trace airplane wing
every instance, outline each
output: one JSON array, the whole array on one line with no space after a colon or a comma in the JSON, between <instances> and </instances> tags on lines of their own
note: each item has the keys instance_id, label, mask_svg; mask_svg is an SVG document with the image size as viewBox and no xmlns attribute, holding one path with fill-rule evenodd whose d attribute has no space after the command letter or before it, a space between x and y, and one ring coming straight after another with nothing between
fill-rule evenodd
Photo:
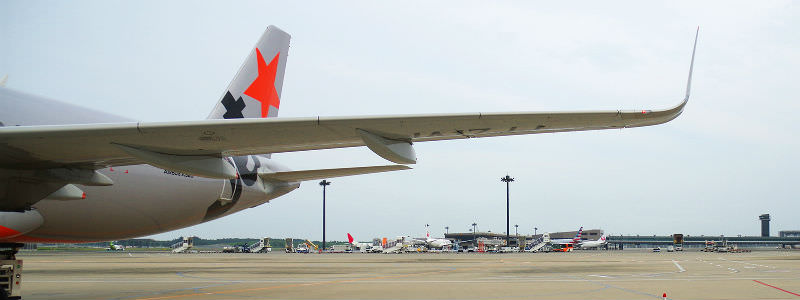
<instances>
[{"instance_id":1,"label":"airplane wing","mask_svg":"<svg viewBox=\"0 0 800 300\"><path fill-rule=\"evenodd\" d=\"M216 157L366 146L385 158L398 163L414 163L403 152L414 143L447 140L528 134L627 128L662 124L679 116L688 100L688 95L683 102L674 108L663 110L583 112L487 113L357 117L331 117L209 120L180 122L31 126L0 127L0 152L10 154L0 156L0 168L21 169L41 169L71 167L86 168L101 168L109 166L148 163L154 160L143 153L173 157ZM141 150L141 153L132 153L131 148Z\"/></svg>"},{"instance_id":2,"label":"airplane wing","mask_svg":"<svg viewBox=\"0 0 800 300\"><path fill-rule=\"evenodd\" d=\"M332 117L211 120L180 122L36 126L0 127L0 152L12 154L0 157L0 168L39 169L69 166L82 166L91 168L147 162L148 159L124 151L129 147L149 152L179 156L208 156L217 157L364 146L401 145L422 142L513 135L639 127L661 124L680 116L688 98L672 109L653 111L560 112L532 113L490 113L357 117Z\"/></svg>"},{"instance_id":3,"label":"airplane wing","mask_svg":"<svg viewBox=\"0 0 800 300\"><path fill-rule=\"evenodd\" d=\"M0 169L33 170L51 170L58 167L57 176L81 177L85 181L106 184L107 180L88 173L74 174L73 169L96 169L112 166L145 163L194 175L216 178L236 178L235 170L224 158L230 156L366 146L381 157L396 163L411 164L417 162L413 144L419 142L529 134L625 128L658 125L672 120L680 115L689 99L694 58L697 40L696 36L689 72L685 97L678 106L662 110L575 112L519 112L342 117L214 119L182 122L25 126L0 126Z\"/></svg>"}]
</instances>

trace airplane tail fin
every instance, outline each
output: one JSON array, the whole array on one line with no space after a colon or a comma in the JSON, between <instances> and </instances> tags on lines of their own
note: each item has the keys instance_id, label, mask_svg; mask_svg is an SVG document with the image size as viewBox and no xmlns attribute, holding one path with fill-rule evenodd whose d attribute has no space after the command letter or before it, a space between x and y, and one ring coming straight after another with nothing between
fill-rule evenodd
<instances>
[{"instance_id":1,"label":"airplane tail fin","mask_svg":"<svg viewBox=\"0 0 800 300\"><path fill-rule=\"evenodd\" d=\"M208 117L210 119L258 118L277 117L280 105L280 100L291 35L270 24L262 35L249 55Z\"/></svg>"},{"instance_id":2,"label":"airplane tail fin","mask_svg":"<svg viewBox=\"0 0 800 300\"><path fill-rule=\"evenodd\" d=\"M578 231L576 235L573 239L573 241L577 243L581 241L582 237L582 235L583 227L581 226Z\"/></svg>"},{"instance_id":3,"label":"airplane tail fin","mask_svg":"<svg viewBox=\"0 0 800 300\"><path fill-rule=\"evenodd\" d=\"M354 243L354 239L350 233L347 233L348 241L351 245L352 244Z\"/></svg>"}]
</instances>

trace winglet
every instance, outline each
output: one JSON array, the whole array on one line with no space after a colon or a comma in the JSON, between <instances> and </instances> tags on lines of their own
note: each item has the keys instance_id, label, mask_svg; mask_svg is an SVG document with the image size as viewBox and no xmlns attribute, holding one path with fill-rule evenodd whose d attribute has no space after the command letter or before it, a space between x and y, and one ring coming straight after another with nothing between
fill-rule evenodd
<instances>
[{"instance_id":1,"label":"winglet","mask_svg":"<svg viewBox=\"0 0 800 300\"><path fill-rule=\"evenodd\" d=\"M695 57L696 47L699 34L699 25L697 28L695 40L693 48L691 60L689 73L687 82L686 93L684 101L684 103L688 101L690 94L692 75L693 69L693 65Z\"/></svg>"}]
</instances>

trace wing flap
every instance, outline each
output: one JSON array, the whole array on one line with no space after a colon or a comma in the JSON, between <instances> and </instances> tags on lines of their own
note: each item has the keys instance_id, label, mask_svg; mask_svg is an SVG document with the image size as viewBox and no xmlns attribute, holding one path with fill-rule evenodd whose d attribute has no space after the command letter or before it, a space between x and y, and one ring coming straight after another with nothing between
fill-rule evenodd
<instances>
[{"instance_id":1,"label":"wing flap","mask_svg":"<svg viewBox=\"0 0 800 300\"><path fill-rule=\"evenodd\" d=\"M270 173L262 173L258 175L263 179L271 181L294 182L306 181L357 175L376 173L411 169L410 167L402 165L389 165L385 166L356 167L346 168L324 169L313 170L289 171Z\"/></svg>"}]
</instances>

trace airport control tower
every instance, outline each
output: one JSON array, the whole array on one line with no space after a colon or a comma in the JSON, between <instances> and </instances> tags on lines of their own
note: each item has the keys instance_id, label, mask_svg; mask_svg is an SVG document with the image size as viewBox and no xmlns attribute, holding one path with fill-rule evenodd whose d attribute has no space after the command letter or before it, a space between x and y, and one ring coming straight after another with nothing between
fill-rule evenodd
<instances>
[{"instance_id":1,"label":"airport control tower","mask_svg":"<svg viewBox=\"0 0 800 300\"><path fill-rule=\"evenodd\" d=\"M769 223L771 219L769 214L763 214L758 217L761 221L761 235L762 237L766 237L770 236Z\"/></svg>"}]
</instances>

